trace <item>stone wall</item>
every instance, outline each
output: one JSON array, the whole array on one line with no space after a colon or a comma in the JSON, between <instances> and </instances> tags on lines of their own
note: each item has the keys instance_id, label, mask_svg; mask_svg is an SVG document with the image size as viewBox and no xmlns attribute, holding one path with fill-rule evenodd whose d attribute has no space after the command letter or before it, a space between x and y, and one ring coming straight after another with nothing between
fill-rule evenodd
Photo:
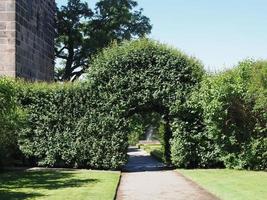
<instances>
[{"instance_id":1,"label":"stone wall","mask_svg":"<svg viewBox=\"0 0 267 200\"><path fill-rule=\"evenodd\" d=\"M0 75L6 75L8 76L15 77L16 72L15 71L15 40L16 31L15 28L16 24L15 19L15 0L0 0Z\"/></svg>"},{"instance_id":2,"label":"stone wall","mask_svg":"<svg viewBox=\"0 0 267 200\"><path fill-rule=\"evenodd\" d=\"M55 11L55 0L16 0L16 68L16 77L23 77L27 79L42 80L52 80L54 75L54 40L55 34L54 27L55 19L54 21Z\"/></svg>"},{"instance_id":3,"label":"stone wall","mask_svg":"<svg viewBox=\"0 0 267 200\"><path fill-rule=\"evenodd\" d=\"M55 11L55 0L0 0L0 75L6 75L16 77L21 77L30 80L44 80L46 81L53 80L54 64L54 40L55 34L54 27L55 19L54 21Z\"/></svg>"}]
</instances>

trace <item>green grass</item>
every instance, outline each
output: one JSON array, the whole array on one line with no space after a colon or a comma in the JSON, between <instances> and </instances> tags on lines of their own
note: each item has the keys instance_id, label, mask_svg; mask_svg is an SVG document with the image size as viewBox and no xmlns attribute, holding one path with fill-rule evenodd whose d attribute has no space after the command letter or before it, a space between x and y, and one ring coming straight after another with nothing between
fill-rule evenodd
<instances>
[{"instance_id":1,"label":"green grass","mask_svg":"<svg viewBox=\"0 0 267 200\"><path fill-rule=\"evenodd\" d=\"M140 144L140 146L139 144L140 148L148 152L149 153L152 151L157 150L161 150L162 146L161 144Z\"/></svg>"},{"instance_id":2,"label":"green grass","mask_svg":"<svg viewBox=\"0 0 267 200\"><path fill-rule=\"evenodd\" d=\"M164 162L164 158L163 154L162 145L160 144L142 144L138 146L140 147L139 148L143 149L144 150L152 156L158 160L162 162Z\"/></svg>"},{"instance_id":3,"label":"green grass","mask_svg":"<svg viewBox=\"0 0 267 200\"><path fill-rule=\"evenodd\" d=\"M120 172L108 172L85 170L60 170L54 171L51 170L47 171L20 171L0 172L0 199L7 200L15 199L16 200L28 199L45 200L107 200L113 200L119 180Z\"/></svg>"},{"instance_id":4,"label":"green grass","mask_svg":"<svg viewBox=\"0 0 267 200\"><path fill-rule=\"evenodd\" d=\"M260 171L262 172L240 170L218 169L212 169L204 170L198 169L200 170L177 170L181 173L192 180L196 182L203 187L220 198L224 200L263 200L267 199L267 172Z\"/></svg>"}]
</instances>

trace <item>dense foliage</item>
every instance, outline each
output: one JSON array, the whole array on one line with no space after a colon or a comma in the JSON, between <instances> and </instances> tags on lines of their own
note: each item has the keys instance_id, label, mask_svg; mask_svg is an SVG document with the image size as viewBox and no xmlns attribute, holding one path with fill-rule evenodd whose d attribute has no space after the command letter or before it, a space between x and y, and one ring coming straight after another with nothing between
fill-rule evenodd
<instances>
[{"instance_id":1,"label":"dense foliage","mask_svg":"<svg viewBox=\"0 0 267 200\"><path fill-rule=\"evenodd\" d=\"M53 84L17 82L6 79L0 79L0 140L0 154L11 153L18 143L21 151L34 163L40 166L81 167L113 169L122 166L127 160L128 134L134 132L130 141L138 140L142 131L151 125L157 127L163 146L163 156L165 161L179 167L193 168L198 167L220 167L254 169L258 170L267 169L267 62L261 61L243 61L234 69L216 74L205 75L201 64L196 59L191 58L176 50L150 40L144 39L114 45L106 49L95 58L84 82L76 83ZM20 105L27 114L25 119Z\"/></svg>"},{"instance_id":2,"label":"dense foliage","mask_svg":"<svg viewBox=\"0 0 267 200\"><path fill-rule=\"evenodd\" d=\"M204 134L205 124L203 120L203 109L200 103L199 92L199 87L190 94L188 94L188 100L179 106L176 107L176 117L172 125L173 129L173 139L171 140L172 160L173 164L178 167L189 168L193 168L220 167L222 163L218 162L217 155L218 151L214 147L214 141L210 138L208 134Z\"/></svg>"},{"instance_id":3,"label":"dense foliage","mask_svg":"<svg viewBox=\"0 0 267 200\"><path fill-rule=\"evenodd\" d=\"M37 83L26 86L25 85L20 97L22 106L28 110L27 127L20 132L19 142L20 148L25 155L31 158L40 166L51 166L64 167L62 166L77 167L104 168L116 168L122 164L120 153L124 155L125 152L121 151L117 148L121 143L125 144L125 140L122 140L114 134L102 134L98 129L98 123L102 123L106 116L98 116L94 115L94 118L88 117L92 114L97 112L94 107L91 101L92 96L91 91L87 86L80 84L43 84ZM85 121L89 124L85 127Z\"/></svg>"},{"instance_id":4,"label":"dense foliage","mask_svg":"<svg viewBox=\"0 0 267 200\"><path fill-rule=\"evenodd\" d=\"M170 125L171 118L170 113L171 106L178 95L179 91L187 91L200 81L203 73L202 67L197 60L188 57L180 52L155 42L144 39L138 41L126 42L122 45L116 45L107 49L95 59L88 73L87 79L84 83L76 84L29 84L25 86L21 95L21 103L28 111L27 127L21 131L19 140L20 148L24 154L35 159L39 166L61 166L103 168L117 168L126 162L126 157L128 134L131 130L130 122L135 114L144 115L148 113L157 112L162 116L167 128L165 128L165 156L169 156L169 138L171 138Z\"/></svg>"},{"instance_id":5,"label":"dense foliage","mask_svg":"<svg viewBox=\"0 0 267 200\"><path fill-rule=\"evenodd\" d=\"M173 160L176 165L184 167L196 167L225 166L230 168L267 169L267 120L266 116L267 102L266 100L267 96L267 63L262 61L257 62L253 61L243 61L235 69L214 75L209 76L203 80L199 89L192 93L190 100L178 111L182 113L176 122L177 127L172 147L173 151ZM186 115L192 115L191 123L182 117Z\"/></svg>"},{"instance_id":6,"label":"dense foliage","mask_svg":"<svg viewBox=\"0 0 267 200\"><path fill-rule=\"evenodd\" d=\"M18 106L17 97L16 98L17 88L17 83L16 82L6 78L1 78L0 81L0 165L5 165L10 164L6 161L10 162L10 158L13 154L17 153L17 133L23 125L24 113Z\"/></svg>"},{"instance_id":7,"label":"dense foliage","mask_svg":"<svg viewBox=\"0 0 267 200\"><path fill-rule=\"evenodd\" d=\"M162 123L161 115L158 113L153 112L151 113L143 113L135 114L130 118L129 122L129 126L130 130L128 136L128 141L130 145L135 145L141 140L157 140L162 141L163 139L163 135L164 131L160 132L160 126Z\"/></svg>"},{"instance_id":8,"label":"dense foliage","mask_svg":"<svg viewBox=\"0 0 267 200\"><path fill-rule=\"evenodd\" d=\"M174 103L177 99L181 102L186 100L182 94L190 92L200 81L204 73L202 65L195 59L187 56L181 52L150 40L145 39L136 41L127 42L122 45L116 45L107 49L96 58L88 72L87 81L91 88L97 95L97 99L104 105L100 108L104 115L115 115L114 121L108 122L113 125L109 129L115 126L114 130L121 129L122 134L129 133L129 126L123 127L119 123L130 124L131 117L135 114L139 114L144 115L148 113L156 112L160 114L165 122L164 147L166 161L170 161L170 146L169 141L172 136L170 124L173 118L172 114L174 107Z\"/></svg>"},{"instance_id":9,"label":"dense foliage","mask_svg":"<svg viewBox=\"0 0 267 200\"><path fill-rule=\"evenodd\" d=\"M69 0L67 4L57 9L57 28L58 36L56 39L56 57L62 61L62 67L58 66L56 73L56 78L60 80L73 80L79 77L91 64L91 57L108 45L113 41L121 42L126 39L128 40L132 38L142 37L146 34L150 33L152 27L149 18L143 15L142 9L137 9L138 3L133 0L105 0L97 1L94 9L90 9L87 3L80 0Z\"/></svg>"}]
</instances>

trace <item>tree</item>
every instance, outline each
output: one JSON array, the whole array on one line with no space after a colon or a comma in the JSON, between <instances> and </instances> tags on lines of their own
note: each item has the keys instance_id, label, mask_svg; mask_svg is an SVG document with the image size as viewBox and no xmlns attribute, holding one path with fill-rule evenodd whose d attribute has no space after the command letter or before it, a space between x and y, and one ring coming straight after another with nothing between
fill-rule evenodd
<instances>
[{"instance_id":1,"label":"tree","mask_svg":"<svg viewBox=\"0 0 267 200\"><path fill-rule=\"evenodd\" d=\"M90 9L87 3L81 2L81 0L69 0L67 5L62 7L57 10L57 24L58 36L56 40L56 58L59 58L62 62L62 66L56 69L56 78L63 81L76 80L90 65L90 61L93 55L108 45L113 41L121 42L123 40L129 40L132 38L142 37L150 33L152 27L148 18L142 14L142 9L138 10L134 9L138 5L136 1L130 0L101 0L97 2L94 11Z\"/></svg>"},{"instance_id":2,"label":"tree","mask_svg":"<svg viewBox=\"0 0 267 200\"><path fill-rule=\"evenodd\" d=\"M80 0L70 0L66 6L62 6L61 8L57 10L57 25L58 37L56 38L55 53L56 58L62 59L64 66L63 68L57 68L56 74L56 78L60 80L69 80L72 76L73 72L77 67L84 66L87 61L85 54L85 46L84 31L86 27L86 24L80 20L88 20L93 16L93 12L89 8L87 3L81 3Z\"/></svg>"}]
</instances>

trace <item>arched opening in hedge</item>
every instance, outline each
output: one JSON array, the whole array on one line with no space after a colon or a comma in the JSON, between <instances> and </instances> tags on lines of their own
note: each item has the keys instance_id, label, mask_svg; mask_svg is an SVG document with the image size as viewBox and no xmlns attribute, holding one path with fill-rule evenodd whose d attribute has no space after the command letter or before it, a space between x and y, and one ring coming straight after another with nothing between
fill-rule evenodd
<instances>
[{"instance_id":1,"label":"arched opening in hedge","mask_svg":"<svg viewBox=\"0 0 267 200\"><path fill-rule=\"evenodd\" d=\"M158 113L164 121L165 129L164 140L165 156L174 166L186 168L205 167L234 167L256 169L266 169L266 116L264 111L267 102L266 93L266 62L256 62L248 61L240 63L239 67L233 70L213 76L208 76L202 80L204 72L202 65L195 59L187 56L179 51L153 41L145 39L136 41L125 42L120 45L115 45L105 50L95 58L88 72L86 81L73 84L48 84L2 81L1 87L13 90L11 97L18 101L13 102L9 109L13 109L16 102L26 110L26 121L23 114L22 126L17 131L18 145L24 156L28 157L32 165L56 167L70 167L106 169L115 169L121 167L127 160L128 136L132 129L131 119L136 115L144 115L151 113ZM4 121L4 127L10 125L9 119ZM236 118L236 113L240 113L241 119ZM254 73L260 69L261 73ZM12 117L17 116L12 113Z\"/></svg>"},{"instance_id":2,"label":"arched opening in hedge","mask_svg":"<svg viewBox=\"0 0 267 200\"><path fill-rule=\"evenodd\" d=\"M156 104L152 102L150 104L150 102L145 105L139 106L141 105L135 105L130 108L126 115L126 120L128 121L130 117L131 117L136 114L143 115L145 115L155 113L160 116L161 116L160 119L164 121L164 133L162 139L161 137L163 144L162 142L163 147L164 159L166 162L167 163L171 163L170 141L170 140L172 137L172 133L170 127L171 127L170 122L170 115L169 108L167 108L159 104Z\"/></svg>"},{"instance_id":3,"label":"arched opening in hedge","mask_svg":"<svg viewBox=\"0 0 267 200\"><path fill-rule=\"evenodd\" d=\"M165 122L164 147L165 161L171 162L170 142L172 138L172 121L177 115L177 110L186 100L187 96L190 92L200 81L204 73L203 68L199 61L194 58L190 57L179 51L157 42L145 39L134 41L126 42L121 45L115 45L105 50L95 58L87 76L87 83L93 92L92 99L95 103L95 107L97 115L106 116L104 126L99 129L106 134L116 135L125 142L128 131L129 118L136 113L155 112L160 114ZM119 147L125 153L128 146L123 144Z\"/></svg>"}]
</instances>

